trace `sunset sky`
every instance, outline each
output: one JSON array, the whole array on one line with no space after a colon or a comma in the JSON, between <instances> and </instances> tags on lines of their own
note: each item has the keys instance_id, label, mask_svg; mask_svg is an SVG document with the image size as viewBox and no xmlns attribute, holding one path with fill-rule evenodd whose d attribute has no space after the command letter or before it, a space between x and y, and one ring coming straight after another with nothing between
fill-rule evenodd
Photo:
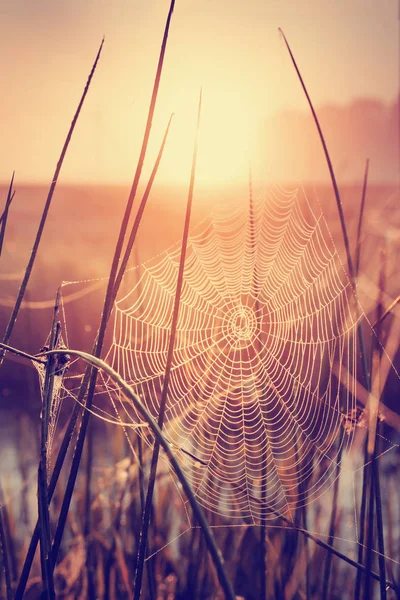
<instances>
[{"instance_id":1,"label":"sunset sky","mask_svg":"<svg viewBox=\"0 0 400 600\"><path fill-rule=\"evenodd\" d=\"M150 169L170 113L175 112L174 124L159 175L159 181L180 182L187 181L199 90L202 85L204 104L198 178L207 183L230 181L244 177L250 161L256 163L260 128L268 116L287 108L307 110L306 102L277 28L282 27L291 45L315 105L344 104L361 97L375 97L386 103L393 102L399 91L399 28L397 0L241 0L176 0L154 128L146 168ZM0 181L8 180L12 170L16 169L17 181L50 182L60 150L103 34L106 38L102 57L67 156L60 181L127 183L131 181L143 131L169 0L0 0L0 43L2 78L2 93L0 99Z\"/></svg>"}]
</instances>

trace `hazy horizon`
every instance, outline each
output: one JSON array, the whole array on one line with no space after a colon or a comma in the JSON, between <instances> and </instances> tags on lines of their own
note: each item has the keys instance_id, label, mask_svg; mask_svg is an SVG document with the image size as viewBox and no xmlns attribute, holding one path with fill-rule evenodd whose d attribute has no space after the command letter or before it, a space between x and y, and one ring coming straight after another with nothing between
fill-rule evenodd
<instances>
[{"instance_id":1,"label":"hazy horizon","mask_svg":"<svg viewBox=\"0 0 400 600\"><path fill-rule=\"evenodd\" d=\"M370 162L370 184L385 185L398 185L400 181L398 165L400 160L399 114L400 100L400 95L392 102L385 103L375 98L357 98L346 104L328 104L315 107L321 122L338 180L347 185L358 184L362 177L366 157ZM285 109L264 120L260 127L258 147L258 155L251 165L255 184L264 185L299 182L306 184L330 185L330 178L323 152L310 111L305 109ZM113 180L105 177L66 179L61 172L59 185L120 186L131 186L135 163L133 159L131 172L122 180ZM190 169L182 170L182 176L174 181L163 178L163 161L154 185L181 188L189 183ZM248 181L248 173L241 172L241 177L217 181L197 181L196 186L204 188L241 185ZM16 185L48 185L50 179L22 179L16 172ZM151 165L154 157L148 155L146 165ZM168 159L168 141L164 157ZM7 185L9 180L3 179L0 184ZM301 161L298 154L300 145L302 149ZM308 143L302 145L304 138ZM141 182L145 186L145 177Z\"/></svg>"}]
</instances>

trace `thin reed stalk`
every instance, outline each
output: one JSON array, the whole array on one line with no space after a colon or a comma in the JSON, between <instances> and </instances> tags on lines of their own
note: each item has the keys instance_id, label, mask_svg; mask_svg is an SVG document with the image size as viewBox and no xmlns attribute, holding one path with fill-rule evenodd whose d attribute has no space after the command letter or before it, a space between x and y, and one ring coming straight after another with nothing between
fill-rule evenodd
<instances>
[{"instance_id":1,"label":"thin reed stalk","mask_svg":"<svg viewBox=\"0 0 400 600\"><path fill-rule=\"evenodd\" d=\"M12 564L10 546L10 538L7 525L8 519L7 510L5 504L2 486L0 481L0 544L2 563L4 572L5 580L6 594L7 600L12 600L13 596L13 590L12 583L13 579L12 572Z\"/></svg>"},{"instance_id":2,"label":"thin reed stalk","mask_svg":"<svg viewBox=\"0 0 400 600\"><path fill-rule=\"evenodd\" d=\"M362 489L359 522L359 533L358 562L362 564L364 553L364 543L367 530L366 518L368 506L369 491L371 486L371 470L369 466L367 445L368 441L366 438L364 446L364 463L362 478ZM367 158L364 176L363 187L357 231L356 254L356 278L359 274L361 251L361 237L366 191L369 166L369 162ZM355 600L359 600L361 592L362 580L363 580L361 571L357 571L354 595ZM371 354L372 356L372 347Z\"/></svg>"},{"instance_id":3,"label":"thin reed stalk","mask_svg":"<svg viewBox=\"0 0 400 600\"><path fill-rule=\"evenodd\" d=\"M339 443L339 450L337 458L336 470L335 477L336 477L333 488L332 508L329 529L328 545L331 546L333 545L336 529L336 525L338 502L339 485L341 468L341 461L343 450L343 441L344 431L342 428ZM333 556L332 552L328 552L326 557L323 580L322 593L322 598L328 599L330 596L330 585L329 587Z\"/></svg>"},{"instance_id":4,"label":"thin reed stalk","mask_svg":"<svg viewBox=\"0 0 400 600\"><path fill-rule=\"evenodd\" d=\"M115 279L126 233L131 213L146 155L154 116L165 55L169 33L170 25L175 5L175 0L171 0L170 6L166 22L156 73L145 129L144 135L135 174L122 221L113 261L110 272L109 286L107 291L109 296L104 308L104 312L107 316L112 307L112 298L111 293L114 288Z\"/></svg>"},{"instance_id":5,"label":"thin reed stalk","mask_svg":"<svg viewBox=\"0 0 400 600\"><path fill-rule=\"evenodd\" d=\"M283 514L276 510L268 506L267 505L267 510L276 517L280 519L291 528L300 533L311 540L320 547L330 552L348 564L353 566L359 571L366 574L366 567L362 564L350 558L337 550L332 546L330 546L303 528L294 524L292 520L288 518ZM229 483L235 488L244 492L245 488L242 484L234 483L226 478L225 474L218 469L216 473L220 479ZM400 594L400 588L393 582L386 580L386 586L396 591L396 593ZM250 494L250 499L261 506L261 499ZM372 571L371 571L369 575L377 581L380 581L380 575ZM197 461L196 457L192 457Z\"/></svg>"},{"instance_id":6,"label":"thin reed stalk","mask_svg":"<svg viewBox=\"0 0 400 600\"><path fill-rule=\"evenodd\" d=\"M93 463L94 437L93 429L89 424L87 435L87 440L86 449L87 453L86 458L85 481L84 508L84 525L83 532L85 541L86 553L86 570L88 590L89 597L96 597L94 582L93 549L90 537L91 529L91 507L92 499L91 489L92 485Z\"/></svg>"},{"instance_id":7,"label":"thin reed stalk","mask_svg":"<svg viewBox=\"0 0 400 600\"><path fill-rule=\"evenodd\" d=\"M115 290L119 290L131 253L145 208L161 161L169 132L170 127L174 114L171 114L159 152L150 177L136 215L134 221L123 258L116 279L115 286ZM114 292L114 301L116 296Z\"/></svg>"},{"instance_id":8,"label":"thin reed stalk","mask_svg":"<svg viewBox=\"0 0 400 600\"><path fill-rule=\"evenodd\" d=\"M385 582L386 578L385 551L383 524L383 518L381 494L379 465L380 425L379 419L377 419L376 428L376 434L374 452L374 459L372 465L372 472L374 485L377 520L377 528L378 548L379 552L378 556L379 570L381 575L380 584L380 590L381 600L386 600L387 596ZM381 252L381 265L379 283L379 295L377 311L377 321L381 323L383 312L383 298L386 286L387 254L387 250L385 246ZM379 357L379 371L382 355L382 347L379 342L381 335L381 325L379 325L376 334L377 336L375 340L377 352ZM382 402L382 390L379 390L380 398Z\"/></svg>"},{"instance_id":9,"label":"thin reed stalk","mask_svg":"<svg viewBox=\"0 0 400 600\"><path fill-rule=\"evenodd\" d=\"M364 573L366 572L365 566L350 558L321 540L309 532L293 524L291 520L284 515L270 507L267 507L268 511L280 519L289 526L310 539L317 545L331 552L340 559ZM79 351L67 349L57 349L54 353L65 354L73 354L79 356L85 360L92 361L99 361L104 367L103 369L109 374L110 368L114 375L112 378L118 385L119 381L115 381L114 376L121 379L119 375L106 363L97 358ZM400 588L392 581L386 580L386 587L393 590L400 596ZM7 351L20 355L20 351L10 346L6 346ZM380 575L372 571L370 574L376 581L380 581ZM236 488L242 490L243 486L239 484L232 484L231 480L225 479ZM262 501L258 498L252 495L250 499L258 504ZM168 441L164 438L165 444L168 445L169 453L166 452L168 457L172 451ZM217 475L224 480L224 474L218 471ZM30 360L37 358L37 357L26 355ZM38 527L36 526L34 535L39 535L37 531ZM131 389L128 384L124 381L125 387ZM197 461L199 460L194 455L190 455ZM142 411L138 408L138 412L143 415ZM148 414L146 409L141 405L144 411ZM51 483L49 486L49 493L51 488ZM0 347L5 346L0 343ZM128 393L126 397L130 398ZM193 502L197 502L195 498ZM18 598L16 593L15 598ZM174 464L172 465L175 470ZM136 408L135 402L133 402ZM164 449L164 445L161 443ZM31 546L33 545L31 540Z\"/></svg>"},{"instance_id":10,"label":"thin reed stalk","mask_svg":"<svg viewBox=\"0 0 400 600\"><path fill-rule=\"evenodd\" d=\"M311 567L311 563L309 541L307 538L303 538L306 567L305 580L306 600L310 600L312 596L311 591L311 572L310 574ZM301 511L303 526L304 530L308 530L307 507L303 504ZM308 482L304 482L304 495L307 491L307 487Z\"/></svg>"},{"instance_id":11,"label":"thin reed stalk","mask_svg":"<svg viewBox=\"0 0 400 600\"><path fill-rule=\"evenodd\" d=\"M158 425L162 431L167 401L174 349L179 313L181 295L188 239L197 161L198 139L201 114L202 94L200 91L194 147L186 213L182 240L180 261L177 280L167 358L159 411ZM139 600L141 593L142 580L150 519L160 446L157 442L155 442L153 452L150 470L150 477L147 492L140 539L138 557L135 580L135 587L134 600Z\"/></svg>"},{"instance_id":12,"label":"thin reed stalk","mask_svg":"<svg viewBox=\"0 0 400 600\"><path fill-rule=\"evenodd\" d=\"M80 406L78 410L73 410L64 435L59 451L57 455L55 464L48 488L48 502L50 503L55 490L62 467L76 426L76 422L80 413ZM39 523L37 522L33 532L26 556L19 579L14 600L22 600L35 554L40 534L39 527ZM32 360L41 360L34 356L28 357ZM7 351L13 351L12 347L6 346ZM88 376L86 373L86 378L88 381ZM0 346L4 346L2 343Z\"/></svg>"},{"instance_id":13,"label":"thin reed stalk","mask_svg":"<svg viewBox=\"0 0 400 600\"><path fill-rule=\"evenodd\" d=\"M266 531L266 523L264 513L267 501L267 455L265 450L262 460L261 477L261 498L262 502L261 509L260 538L260 600L267 600L267 554ZM249 168L249 238L250 252L255 255L256 251L255 226L253 195L253 185L251 168ZM257 351L261 353L261 336L262 332L259 301L258 300L258 277L255 258L254 256L253 279L253 292L255 299L255 309L257 317L258 331L258 335L256 339Z\"/></svg>"},{"instance_id":14,"label":"thin reed stalk","mask_svg":"<svg viewBox=\"0 0 400 600\"><path fill-rule=\"evenodd\" d=\"M325 156L326 162L329 170L331 181L333 187L340 220L342 233L345 247L348 272L356 302L356 309L359 317L360 312L357 293L355 272L351 255L349 239L341 199L332 163L321 127L318 118L304 82L288 42L281 28L279 29L289 53L308 103L318 132ZM370 391L370 379L367 365L364 339L361 325L357 329L360 345L360 349L366 390Z\"/></svg>"},{"instance_id":15,"label":"thin reed stalk","mask_svg":"<svg viewBox=\"0 0 400 600\"><path fill-rule=\"evenodd\" d=\"M214 536L209 526L202 509L196 499L195 495L168 442L163 434L161 429L141 401L136 395L131 387L114 369L102 360L92 355L81 351L66 349L56 349L58 350L46 352L45 355L56 354L68 354L76 356L80 358L92 366L105 372L118 387L122 392L132 403L134 407L148 425L156 441L163 450L177 476L193 512L194 516L202 531L211 557L216 570L223 591L227 600L235 600L235 596L228 578L224 565L222 556L216 544Z\"/></svg>"},{"instance_id":16,"label":"thin reed stalk","mask_svg":"<svg viewBox=\"0 0 400 600\"><path fill-rule=\"evenodd\" d=\"M55 600L55 594L53 574L53 567L51 557L51 537L47 479L48 473L48 453L49 441L48 436L51 408L53 398L56 357L51 354L47 359L44 383L41 416L41 435L40 458L38 470L38 519L40 535L40 551L43 587L44 597L50 600ZM60 298L60 288L57 292L53 315L49 345L49 350L54 350L57 345L59 334L59 324L57 320Z\"/></svg>"},{"instance_id":17,"label":"thin reed stalk","mask_svg":"<svg viewBox=\"0 0 400 600\"><path fill-rule=\"evenodd\" d=\"M360 264L361 244L361 237L363 221L364 214L366 193L367 187L369 168L369 159L367 159L366 162L364 174L362 193L357 231L356 243L355 256L355 276L358 277L359 273Z\"/></svg>"},{"instance_id":18,"label":"thin reed stalk","mask_svg":"<svg viewBox=\"0 0 400 600\"><path fill-rule=\"evenodd\" d=\"M38 356L31 355L27 353L13 347L7 344L1 343L0 344L0 349L1 347L4 351L8 351L11 352L16 355L21 357L43 365L47 364L47 361L37 357Z\"/></svg>"},{"instance_id":19,"label":"thin reed stalk","mask_svg":"<svg viewBox=\"0 0 400 600\"><path fill-rule=\"evenodd\" d=\"M342 231L346 253L347 262L349 277L352 285L356 303L357 316L360 316L356 284L356 273L354 268L350 250L350 246L344 214L339 192L332 164L325 140L314 108L302 77L290 47L282 30L279 29L287 48L305 94L317 128L329 170L332 184L334 190ZM357 329L360 347L361 360L366 389L369 393L371 390L371 381L368 369L364 339L361 324ZM383 589L385 580L385 574L381 571L381 590ZM356 581L356 595L359 588L359 584L360 572ZM375 485L379 486L379 477L374 477ZM364 177L364 186L366 190L367 174ZM362 546L360 542L359 551L359 560L362 550ZM377 521L381 520L381 513L377 514ZM378 523L378 528L383 528L382 523ZM378 463L375 460L376 466L374 468L378 469ZM362 502L362 507L365 500L363 495ZM376 490L376 494L381 493ZM364 468L364 474L367 472ZM363 493L364 491L364 482L363 484Z\"/></svg>"},{"instance_id":20,"label":"thin reed stalk","mask_svg":"<svg viewBox=\"0 0 400 600\"><path fill-rule=\"evenodd\" d=\"M73 492L80 464L90 416L90 411L86 410L83 415L66 490L63 500L58 523L54 539L52 552L54 563L55 564L59 550ZM111 314L111 308L115 300L123 277L124 272L121 268L117 273L113 271L118 267L118 261L113 260L99 330L93 349L93 355L100 357L102 350L108 321ZM151 176L144 195L144 202L142 201L140 210L135 220L133 228L135 232L134 240L139 227L146 203L148 197L158 169L165 145L172 117L171 115L162 143L161 148L154 166L152 172ZM86 370L85 377L78 393L78 407L83 400L87 389L86 406L90 410L97 381L97 370L91 370L89 366ZM125 253L124 270L130 256ZM115 281L114 288L110 287L110 281ZM115 252L119 251L117 247Z\"/></svg>"},{"instance_id":21,"label":"thin reed stalk","mask_svg":"<svg viewBox=\"0 0 400 600\"><path fill-rule=\"evenodd\" d=\"M0 217L0 225L2 225L7 215L8 210L11 202L15 193L15 191L13 191L13 184L15 176L15 171L13 171L10 182L5 204L5 209L4 207L3 212Z\"/></svg>"},{"instance_id":22,"label":"thin reed stalk","mask_svg":"<svg viewBox=\"0 0 400 600\"><path fill-rule=\"evenodd\" d=\"M0 354L0 365L4 356L4 349L7 349L7 343L10 337L18 315L35 260L51 203L68 147L82 108L85 99L91 84L100 57L104 42L103 38L91 70L80 101L70 127L59 158L46 201L32 251L18 295L17 299L4 336L2 346L3 350ZM73 412L57 457L53 473L48 488L48 502L50 502L56 486L58 479L76 424L80 412L77 407ZM15 600L22 599L40 535L39 532L39 522L35 527L24 563L16 591ZM30 360L38 360L35 356Z\"/></svg>"},{"instance_id":23,"label":"thin reed stalk","mask_svg":"<svg viewBox=\"0 0 400 600\"><path fill-rule=\"evenodd\" d=\"M49 503L52 497L76 426L78 418L81 413L81 403L89 385L91 374L91 368L87 368L78 394L78 402L74 408L62 441L56 460L49 486ZM35 553L37 544L39 539L39 530L37 524L33 533L21 574L17 589L17 594L15 600L22 599ZM40 358L18 351L18 354L26 358L39 362L43 362ZM0 347L10 350L10 346L0 343ZM97 346L97 339L92 350L95 351ZM155 174L153 168L152 179L154 181ZM114 289L114 300L118 290ZM150 190L146 191L149 195ZM61 540L61 535L58 539ZM68 509L65 514L66 517Z\"/></svg>"},{"instance_id":24,"label":"thin reed stalk","mask_svg":"<svg viewBox=\"0 0 400 600\"><path fill-rule=\"evenodd\" d=\"M15 170L12 175L8 191L4 210L0 218L0 255L1 257L4 240L6 227L7 225L8 214L10 206L15 194L15 191L13 191L13 184L14 182Z\"/></svg>"},{"instance_id":25,"label":"thin reed stalk","mask_svg":"<svg viewBox=\"0 0 400 600\"><path fill-rule=\"evenodd\" d=\"M3 343L7 344L11 336L25 293L28 284L39 247L41 239L54 193L71 138L77 122L99 60L104 42L104 37L101 43L82 95L65 140L53 177L42 214L31 253L10 318L3 337ZM0 366L4 357L4 349L0 351Z\"/></svg>"},{"instance_id":26,"label":"thin reed stalk","mask_svg":"<svg viewBox=\"0 0 400 600\"><path fill-rule=\"evenodd\" d=\"M373 329L375 329L380 325L381 325L386 318L393 310L396 306L396 305L400 303L400 295L398 295L390 304L387 308L379 318L373 325Z\"/></svg>"},{"instance_id":27,"label":"thin reed stalk","mask_svg":"<svg viewBox=\"0 0 400 600\"><path fill-rule=\"evenodd\" d=\"M170 23L176 0L172 0L170 6L161 47L155 80L141 149L133 182L120 229L110 271L105 300L97 337L93 349L93 353L97 358L101 356L106 330L113 304L119 288L116 284L116 280L121 253L134 199L136 194L147 150L156 104L169 32ZM59 549L80 464L91 411L87 410L83 414L73 459L56 531L52 550L54 565ZM82 403L87 390L86 407L90 409L97 381L97 371L88 369L77 397ZM89 376L89 388L87 388L87 380Z\"/></svg>"},{"instance_id":28,"label":"thin reed stalk","mask_svg":"<svg viewBox=\"0 0 400 600\"><path fill-rule=\"evenodd\" d=\"M374 475L371 463L369 469L371 474L370 477L368 493L368 507L366 523L366 558L365 562L366 568L366 572L364 590L364 600L371 600L372 585L371 578L369 574L372 569L372 557L374 534L374 480ZM374 460L373 456L371 460Z\"/></svg>"}]
</instances>

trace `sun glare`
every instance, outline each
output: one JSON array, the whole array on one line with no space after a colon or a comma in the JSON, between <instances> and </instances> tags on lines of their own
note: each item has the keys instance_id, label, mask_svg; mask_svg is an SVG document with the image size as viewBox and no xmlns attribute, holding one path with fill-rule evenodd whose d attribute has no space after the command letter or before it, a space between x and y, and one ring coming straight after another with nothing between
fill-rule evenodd
<instances>
[{"instance_id":1,"label":"sun glare","mask_svg":"<svg viewBox=\"0 0 400 600\"><path fill-rule=\"evenodd\" d=\"M196 183L202 185L215 185L246 180L254 148L254 114L242 96L224 90L204 89L202 107L196 176ZM197 101L193 95L190 101L180 102L175 114L160 172L160 179L167 180L172 183L184 183L189 179L193 149L197 105Z\"/></svg>"}]
</instances>

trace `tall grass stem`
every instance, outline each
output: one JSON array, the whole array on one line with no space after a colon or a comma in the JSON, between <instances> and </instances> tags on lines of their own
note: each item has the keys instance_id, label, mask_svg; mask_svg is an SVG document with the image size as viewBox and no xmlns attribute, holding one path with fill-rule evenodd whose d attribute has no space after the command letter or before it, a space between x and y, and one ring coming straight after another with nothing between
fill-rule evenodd
<instances>
[{"instance_id":1,"label":"tall grass stem","mask_svg":"<svg viewBox=\"0 0 400 600\"><path fill-rule=\"evenodd\" d=\"M172 0L165 27L153 89L148 114L144 136L134 178L122 221L113 257L104 304L96 341L93 350L95 356L100 357L104 341L107 326L114 300L119 289L115 284L125 236L146 154L151 131L163 66L171 19L176 0ZM57 556L60 545L79 468L90 415L90 411L86 410L83 414L66 490L63 500L53 545L53 561ZM87 390L86 407L90 409L97 379L97 372L94 368L90 373L89 389L82 384L77 398L82 402ZM87 369L86 374L91 370Z\"/></svg>"},{"instance_id":2,"label":"tall grass stem","mask_svg":"<svg viewBox=\"0 0 400 600\"><path fill-rule=\"evenodd\" d=\"M369 159L367 159L366 162L363 181L362 195L361 200L357 230L356 242L355 257L355 276L358 277L359 273L360 264L361 244L361 240L363 220L364 215L366 194L368 178L369 168Z\"/></svg>"},{"instance_id":3,"label":"tall grass stem","mask_svg":"<svg viewBox=\"0 0 400 600\"><path fill-rule=\"evenodd\" d=\"M55 595L53 573L53 567L51 557L51 538L47 480L48 472L48 466L49 428L51 409L53 398L56 357L51 354L47 359L43 391L41 418L41 437L40 458L38 472L38 519L40 535L40 551L42 575L42 580L44 588L44 596L50 600L55 600ZM57 321L60 299L60 288L56 296L49 345L49 350L54 350L57 346L59 331L59 325Z\"/></svg>"},{"instance_id":4,"label":"tall grass stem","mask_svg":"<svg viewBox=\"0 0 400 600\"><path fill-rule=\"evenodd\" d=\"M167 401L176 333L179 316L180 303L189 232L195 177L197 161L198 141L201 114L202 94L200 93L193 156L184 228L182 239L180 260L175 295L170 334L164 378L159 409L158 425L162 431ZM150 471L150 475L146 498L145 509L143 515L135 580L135 591L134 600L139 600L141 593L141 589L149 526L158 461L160 446L156 441L154 445Z\"/></svg>"},{"instance_id":5,"label":"tall grass stem","mask_svg":"<svg viewBox=\"0 0 400 600\"><path fill-rule=\"evenodd\" d=\"M35 261L51 204L54 193L66 154L77 122L100 57L104 42L103 38L79 103L68 132L58 161L56 167L39 224L29 260L19 289L18 295L2 340L4 344L7 344L11 336L25 293ZM4 348L0 352L0 366L4 357Z\"/></svg>"},{"instance_id":6,"label":"tall grass stem","mask_svg":"<svg viewBox=\"0 0 400 600\"><path fill-rule=\"evenodd\" d=\"M4 210L0 218L0 257L1 255L5 236L5 232L7 224L9 210L16 191L13 191L13 184L14 182L15 170L12 175L8 191Z\"/></svg>"},{"instance_id":7,"label":"tall grass stem","mask_svg":"<svg viewBox=\"0 0 400 600\"><path fill-rule=\"evenodd\" d=\"M50 352L46 352L47 357L52 353L69 354L77 356L92 366L105 372L124 394L148 425L156 440L163 449L168 459L180 482L196 519L204 535L209 552L217 572L220 583L225 596L226 600L236 600L224 566L222 556L216 544L214 537L203 512L187 479L161 429L141 401L136 395L130 385L109 365L97 357L81 351L65 349Z\"/></svg>"}]
</instances>

